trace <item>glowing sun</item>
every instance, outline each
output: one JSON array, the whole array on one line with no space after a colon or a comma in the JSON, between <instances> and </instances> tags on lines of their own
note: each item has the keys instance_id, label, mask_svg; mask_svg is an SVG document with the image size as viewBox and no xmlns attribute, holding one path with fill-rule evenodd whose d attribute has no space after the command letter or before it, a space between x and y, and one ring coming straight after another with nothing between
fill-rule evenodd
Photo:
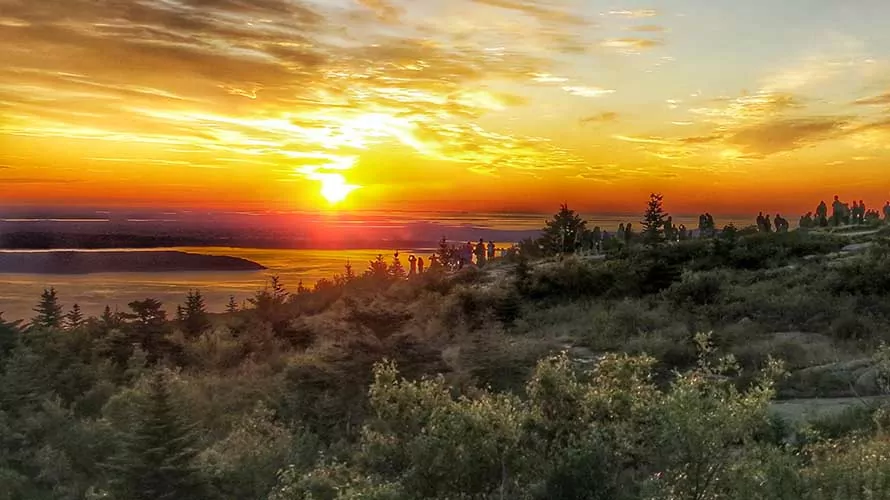
<instances>
[{"instance_id":1,"label":"glowing sun","mask_svg":"<svg viewBox=\"0 0 890 500\"><path fill-rule=\"evenodd\" d=\"M321 194L330 204L336 204L344 201L349 194L354 190L358 188L358 186L347 184L342 175L338 174L325 174L321 181Z\"/></svg>"}]
</instances>

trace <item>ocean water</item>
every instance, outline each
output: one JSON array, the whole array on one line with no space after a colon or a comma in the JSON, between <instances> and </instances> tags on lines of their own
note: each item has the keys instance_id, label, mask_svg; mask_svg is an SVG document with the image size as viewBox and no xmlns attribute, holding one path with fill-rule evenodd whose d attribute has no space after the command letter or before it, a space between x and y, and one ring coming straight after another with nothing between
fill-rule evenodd
<instances>
[{"instance_id":1,"label":"ocean water","mask_svg":"<svg viewBox=\"0 0 890 500\"><path fill-rule=\"evenodd\" d=\"M351 263L356 274L363 272L379 253L390 261L394 250L373 249L361 250L281 250L226 248L173 248L182 251L212 255L225 255L243 258L257 262L268 268L264 271L145 273L103 273L80 275L0 274L0 310L6 320L27 319L33 316L32 310L44 289L54 287L66 309L77 302L87 315L99 315L106 305L124 311L130 301L154 298L163 302L168 313L172 313L190 290L197 289L202 292L211 311L222 311L232 295L240 303L268 285L271 276L278 275L287 288L295 290L301 281L308 287L320 279L343 273L347 262ZM428 260L434 249L404 249L399 251L402 264L407 268L409 255L414 254ZM509 243L499 243L498 247L508 247Z\"/></svg>"}]
</instances>

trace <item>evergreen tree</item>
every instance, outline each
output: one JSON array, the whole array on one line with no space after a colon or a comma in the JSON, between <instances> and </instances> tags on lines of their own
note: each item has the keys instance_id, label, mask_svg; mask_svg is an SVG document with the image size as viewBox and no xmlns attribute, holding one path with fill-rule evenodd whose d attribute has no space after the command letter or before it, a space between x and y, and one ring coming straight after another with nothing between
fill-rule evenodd
<instances>
[{"instance_id":1,"label":"evergreen tree","mask_svg":"<svg viewBox=\"0 0 890 500\"><path fill-rule=\"evenodd\" d=\"M652 193L649 200L642 224L643 229L642 234L643 242L648 245L655 246L659 245L665 242L665 222L668 215L663 209L663 196L660 194Z\"/></svg>"},{"instance_id":2,"label":"evergreen tree","mask_svg":"<svg viewBox=\"0 0 890 500\"><path fill-rule=\"evenodd\" d=\"M393 257L392 262L388 270L390 276L398 279L405 278L407 274L400 260L399 256L399 252L395 252Z\"/></svg>"},{"instance_id":3,"label":"evergreen tree","mask_svg":"<svg viewBox=\"0 0 890 500\"><path fill-rule=\"evenodd\" d=\"M238 312L239 308L234 296L230 296L228 302L226 306L226 312L230 314Z\"/></svg>"},{"instance_id":4,"label":"evergreen tree","mask_svg":"<svg viewBox=\"0 0 890 500\"><path fill-rule=\"evenodd\" d=\"M59 303L57 293L54 288L50 288L43 291L40 302L33 310L37 313L31 322L31 326L37 328L61 328L63 321L63 310L61 304Z\"/></svg>"},{"instance_id":5,"label":"evergreen tree","mask_svg":"<svg viewBox=\"0 0 890 500\"><path fill-rule=\"evenodd\" d=\"M529 290L531 283L531 269L528 258L524 253L520 252L518 256L518 261L513 271L514 285L517 291L521 294L526 294Z\"/></svg>"},{"instance_id":6,"label":"evergreen tree","mask_svg":"<svg viewBox=\"0 0 890 500\"><path fill-rule=\"evenodd\" d=\"M348 283L349 282L353 281L355 278L355 274L352 266L350 261L348 259L345 268L345 273L343 277L344 281Z\"/></svg>"},{"instance_id":7,"label":"evergreen tree","mask_svg":"<svg viewBox=\"0 0 890 500\"><path fill-rule=\"evenodd\" d=\"M278 276L272 276L270 280L270 284L271 292L273 298L276 303L281 304L286 303L289 297L289 294Z\"/></svg>"},{"instance_id":8,"label":"evergreen tree","mask_svg":"<svg viewBox=\"0 0 890 500\"><path fill-rule=\"evenodd\" d=\"M7 322L2 317L3 313L0 311L0 365L2 365L3 360L10 354L17 344L18 338L21 332L21 321Z\"/></svg>"},{"instance_id":9,"label":"evergreen tree","mask_svg":"<svg viewBox=\"0 0 890 500\"><path fill-rule=\"evenodd\" d=\"M110 307L107 304L100 318L100 322L102 327L106 332L111 330L120 328L121 324L121 318L120 314L116 311L112 312Z\"/></svg>"},{"instance_id":10,"label":"evergreen tree","mask_svg":"<svg viewBox=\"0 0 890 500\"><path fill-rule=\"evenodd\" d=\"M65 321L66 325L68 329L73 330L77 329L84 325L84 317L79 304L75 303L70 311L66 314Z\"/></svg>"},{"instance_id":11,"label":"evergreen tree","mask_svg":"<svg viewBox=\"0 0 890 500\"><path fill-rule=\"evenodd\" d=\"M162 373L157 373L151 378L147 400L141 406L137 424L123 438L123 449L108 467L111 477L110 486L115 498L131 500L187 499L196 500L210 498L207 484L194 464L198 452L195 446L196 439L189 426L177 415L167 381Z\"/></svg>"},{"instance_id":12,"label":"evergreen tree","mask_svg":"<svg viewBox=\"0 0 890 500\"><path fill-rule=\"evenodd\" d=\"M389 277L389 267L381 253L374 259L376 260L370 262L369 267L365 274L367 276L380 279L384 279Z\"/></svg>"},{"instance_id":13,"label":"evergreen tree","mask_svg":"<svg viewBox=\"0 0 890 500\"><path fill-rule=\"evenodd\" d=\"M208 317L204 299L200 291L195 290L188 293L184 307L182 307L183 311L182 325L185 333L191 337L196 337L200 335L210 328L211 324Z\"/></svg>"},{"instance_id":14,"label":"evergreen tree","mask_svg":"<svg viewBox=\"0 0 890 500\"><path fill-rule=\"evenodd\" d=\"M132 312L120 315L130 321L125 325L128 335L120 340L127 343L128 350L134 343L138 344L148 355L150 362L154 362L167 353L170 347L167 337L167 313L163 310L161 301L149 298L141 301L132 301L128 305Z\"/></svg>"},{"instance_id":15,"label":"evergreen tree","mask_svg":"<svg viewBox=\"0 0 890 500\"><path fill-rule=\"evenodd\" d=\"M542 238L542 243L546 252L550 254L573 253L577 248L577 242L582 240L581 236L586 232L586 223L574 210L570 210L564 203L558 212L546 224Z\"/></svg>"}]
</instances>

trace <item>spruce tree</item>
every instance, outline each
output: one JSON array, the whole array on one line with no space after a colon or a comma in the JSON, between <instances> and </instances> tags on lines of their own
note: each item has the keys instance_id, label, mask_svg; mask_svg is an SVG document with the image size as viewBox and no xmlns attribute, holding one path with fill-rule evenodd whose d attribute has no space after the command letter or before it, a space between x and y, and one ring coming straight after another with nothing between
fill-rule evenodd
<instances>
[{"instance_id":1,"label":"spruce tree","mask_svg":"<svg viewBox=\"0 0 890 500\"><path fill-rule=\"evenodd\" d=\"M567 205L563 204L560 209L546 224L542 238L542 243L546 252L552 255L564 253L573 253L577 248L578 242L582 241L586 228L586 222L573 210L569 209Z\"/></svg>"},{"instance_id":2,"label":"spruce tree","mask_svg":"<svg viewBox=\"0 0 890 500\"><path fill-rule=\"evenodd\" d=\"M3 313L0 311L0 365L2 365L3 360L10 354L17 344L21 331L21 321L8 322L3 319Z\"/></svg>"},{"instance_id":3,"label":"spruce tree","mask_svg":"<svg viewBox=\"0 0 890 500\"><path fill-rule=\"evenodd\" d=\"M77 329L84 325L84 319L82 311L79 304L75 303L70 311L66 314L65 321L66 325L68 329L73 330Z\"/></svg>"},{"instance_id":4,"label":"spruce tree","mask_svg":"<svg viewBox=\"0 0 890 500\"><path fill-rule=\"evenodd\" d=\"M199 451L195 447L196 439L189 426L177 415L167 380L162 372L154 374L150 382L147 400L141 404L137 424L124 435L122 449L109 466L111 491L115 498L131 500L176 500L180 499L199 500L210 498L207 484L193 462Z\"/></svg>"},{"instance_id":5,"label":"spruce tree","mask_svg":"<svg viewBox=\"0 0 890 500\"><path fill-rule=\"evenodd\" d=\"M668 215L663 209L663 196L660 194L652 193L649 200L642 224L642 237L645 244L653 246L658 246L666 241L665 233L666 221Z\"/></svg>"},{"instance_id":6,"label":"spruce tree","mask_svg":"<svg viewBox=\"0 0 890 500\"><path fill-rule=\"evenodd\" d=\"M181 307L183 312L182 325L185 333L191 337L196 337L200 335L210 328L211 324L208 317L204 299L200 291L196 290L188 292L185 305Z\"/></svg>"},{"instance_id":7,"label":"spruce tree","mask_svg":"<svg viewBox=\"0 0 890 500\"><path fill-rule=\"evenodd\" d=\"M400 260L399 252L395 252L392 260L392 264L389 266L388 271L390 276L396 278L406 278L407 274Z\"/></svg>"},{"instance_id":8,"label":"spruce tree","mask_svg":"<svg viewBox=\"0 0 890 500\"><path fill-rule=\"evenodd\" d=\"M234 296L230 296L226 308L226 312L230 314L238 312L239 308Z\"/></svg>"},{"instance_id":9,"label":"spruce tree","mask_svg":"<svg viewBox=\"0 0 890 500\"><path fill-rule=\"evenodd\" d=\"M120 328L121 324L121 318L120 314L116 311L112 313L110 306L106 305L106 306L100 318L100 321L103 329L107 331Z\"/></svg>"},{"instance_id":10,"label":"spruce tree","mask_svg":"<svg viewBox=\"0 0 890 500\"><path fill-rule=\"evenodd\" d=\"M50 288L43 291L40 302L33 310L37 313L31 322L31 326L35 328L61 328L63 321L63 310L61 304L59 303L57 293L54 288Z\"/></svg>"},{"instance_id":11,"label":"spruce tree","mask_svg":"<svg viewBox=\"0 0 890 500\"><path fill-rule=\"evenodd\" d=\"M346 283L353 281L355 278L355 274L352 266L350 261L348 259L345 268L345 273L343 277Z\"/></svg>"}]
</instances>

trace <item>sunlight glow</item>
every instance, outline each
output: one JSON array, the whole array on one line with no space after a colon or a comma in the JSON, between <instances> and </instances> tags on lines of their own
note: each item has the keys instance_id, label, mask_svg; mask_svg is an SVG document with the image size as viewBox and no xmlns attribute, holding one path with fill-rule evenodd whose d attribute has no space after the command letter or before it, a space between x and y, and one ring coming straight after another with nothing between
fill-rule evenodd
<instances>
[{"instance_id":1,"label":"sunlight glow","mask_svg":"<svg viewBox=\"0 0 890 500\"><path fill-rule=\"evenodd\" d=\"M358 186L347 184L343 176L339 174L319 174L321 185L321 194L330 204L337 204L345 200L348 195L353 191L358 188Z\"/></svg>"}]
</instances>

